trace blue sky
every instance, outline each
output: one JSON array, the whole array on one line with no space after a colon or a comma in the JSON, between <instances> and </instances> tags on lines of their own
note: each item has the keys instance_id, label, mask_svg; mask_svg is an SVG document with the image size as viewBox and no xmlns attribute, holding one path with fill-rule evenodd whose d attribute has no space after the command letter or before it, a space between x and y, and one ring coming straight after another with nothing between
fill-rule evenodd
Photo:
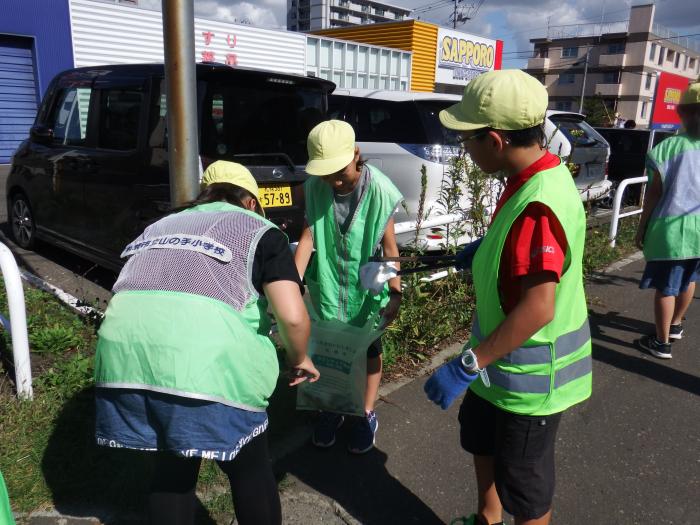
<instances>
[{"instance_id":1,"label":"blue sky","mask_svg":"<svg viewBox=\"0 0 700 525\"><path fill-rule=\"evenodd\" d=\"M651 2L640 0L484 0L475 17L459 27L462 31L504 40L504 68L517 68L525 66L527 52L533 48L528 39L546 35L548 24L553 26L567 24L600 22L603 12L605 22L621 21L628 18L630 5ZM287 0L258 0L252 1L230 0L195 0L195 15L220 20L240 21L244 19L259 27L282 28L286 26ZM681 34L700 34L700 11L696 0L656 0L656 21ZM423 19L450 27L449 16L453 10L453 4L448 0L388 0L393 4L409 8L436 7L417 15ZM139 0L142 7L160 8L161 0ZM479 3L479 0L462 0L459 5L466 9Z\"/></svg>"}]
</instances>

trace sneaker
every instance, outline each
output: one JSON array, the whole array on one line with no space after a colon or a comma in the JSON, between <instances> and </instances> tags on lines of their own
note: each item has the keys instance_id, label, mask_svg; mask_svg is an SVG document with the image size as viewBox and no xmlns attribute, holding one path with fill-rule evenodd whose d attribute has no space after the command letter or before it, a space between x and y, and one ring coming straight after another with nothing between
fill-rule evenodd
<instances>
[{"instance_id":1,"label":"sneaker","mask_svg":"<svg viewBox=\"0 0 700 525\"><path fill-rule=\"evenodd\" d=\"M673 325L673 323L670 327L669 338L671 339L678 340L682 339L683 332L683 328L682 324Z\"/></svg>"},{"instance_id":2,"label":"sneaker","mask_svg":"<svg viewBox=\"0 0 700 525\"><path fill-rule=\"evenodd\" d=\"M315 427L312 438L312 444L317 447L324 448L328 448L334 445L336 441L336 430L343 424L344 418L342 415L328 412L321 412Z\"/></svg>"},{"instance_id":3,"label":"sneaker","mask_svg":"<svg viewBox=\"0 0 700 525\"><path fill-rule=\"evenodd\" d=\"M375 436L378 429L378 420L374 411L369 411L364 418L360 418L352 429L348 449L351 453L358 454L364 454L373 448L375 441Z\"/></svg>"},{"instance_id":4,"label":"sneaker","mask_svg":"<svg viewBox=\"0 0 700 525\"><path fill-rule=\"evenodd\" d=\"M640 346L654 356L659 358L666 359L672 358L671 349L671 343L661 343L654 335L652 335L642 337L639 341Z\"/></svg>"}]
</instances>

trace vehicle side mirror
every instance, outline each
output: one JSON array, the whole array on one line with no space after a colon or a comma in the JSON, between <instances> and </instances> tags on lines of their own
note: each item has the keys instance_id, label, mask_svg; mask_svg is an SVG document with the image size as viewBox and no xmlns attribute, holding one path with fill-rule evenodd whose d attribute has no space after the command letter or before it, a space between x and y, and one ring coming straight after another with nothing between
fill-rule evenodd
<instances>
[{"instance_id":1,"label":"vehicle side mirror","mask_svg":"<svg viewBox=\"0 0 700 525\"><path fill-rule=\"evenodd\" d=\"M50 143L53 139L53 129L43 125L34 125L30 130L30 138L35 142L42 144L46 144Z\"/></svg>"}]
</instances>

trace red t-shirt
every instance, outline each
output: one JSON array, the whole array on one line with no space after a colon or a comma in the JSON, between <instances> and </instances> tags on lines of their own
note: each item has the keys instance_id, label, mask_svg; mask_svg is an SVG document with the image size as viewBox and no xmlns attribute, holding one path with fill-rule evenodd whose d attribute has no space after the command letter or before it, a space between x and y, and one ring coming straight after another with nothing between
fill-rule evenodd
<instances>
[{"instance_id":1,"label":"red t-shirt","mask_svg":"<svg viewBox=\"0 0 700 525\"><path fill-rule=\"evenodd\" d=\"M502 252L499 273L499 290L501 303L505 313L512 311L519 301L521 294L520 279L524 276L547 271L555 274L557 283L562 275L566 251L568 246L563 228L550 208L541 203L536 202L528 205L513 224L507 238ZM542 157L520 173L508 178L504 192L499 200L494 215L494 219L505 202L533 176L537 173L557 166L561 162L558 157L547 151Z\"/></svg>"}]
</instances>

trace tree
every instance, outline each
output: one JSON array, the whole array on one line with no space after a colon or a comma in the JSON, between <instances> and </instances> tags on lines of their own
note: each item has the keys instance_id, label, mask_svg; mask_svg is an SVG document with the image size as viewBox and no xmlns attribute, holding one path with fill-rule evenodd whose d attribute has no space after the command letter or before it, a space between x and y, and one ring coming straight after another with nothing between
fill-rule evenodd
<instances>
[{"instance_id":1,"label":"tree","mask_svg":"<svg viewBox=\"0 0 700 525\"><path fill-rule=\"evenodd\" d=\"M586 115L586 121L593 126L614 126L614 111L610 109L606 103L606 100L599 95L594 95L584 99L583 109L582 113Z\"/></svg>"}]
</instances>

